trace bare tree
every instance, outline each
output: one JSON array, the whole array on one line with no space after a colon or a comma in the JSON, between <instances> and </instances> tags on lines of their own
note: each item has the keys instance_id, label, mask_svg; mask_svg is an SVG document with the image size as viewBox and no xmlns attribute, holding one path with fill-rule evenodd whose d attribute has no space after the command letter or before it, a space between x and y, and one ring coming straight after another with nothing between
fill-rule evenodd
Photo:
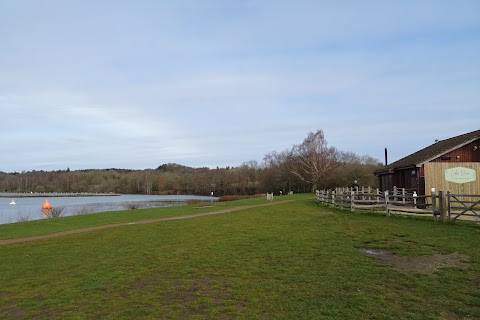
<instances>
[{"instance_id":1,"label":"bare tree","mask_svg":"<svg viewBox=\"0 0 480 320\"><path fill-rule=\"evenodd\" d=\"M296 145L292 148L291 155L291 169L292 173L306 183L311 185L313 191L318 187L325 188L327 181L327 179L332 173L337 164L337 150L333 147L328 147L322 130L318 130L316 133L309 132L308 136L300 145Z\"/></svg>"},{"instance_id":2,"label":"bare tree","mask_svg":"<svg viewBox=\"0 0 480 320\"><path fill-rule=\"evenodd\" d=\"M375 187L378 183L378 179L374 176L373 172L377 169L382 167L382 163L368 155L360 156L352 152L339 152L338 157L338 165L335 171L335 184L341 186L350 186L354 180L357 180L360 186L366 186Z\"/></svg>"}]
</instances>

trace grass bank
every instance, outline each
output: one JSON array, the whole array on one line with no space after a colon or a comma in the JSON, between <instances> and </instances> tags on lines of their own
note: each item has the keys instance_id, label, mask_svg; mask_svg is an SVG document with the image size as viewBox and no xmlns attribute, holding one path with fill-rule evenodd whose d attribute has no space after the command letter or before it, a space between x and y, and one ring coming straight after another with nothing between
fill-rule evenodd
<instances>
[{"instance_id":1,"label":"grass bank","mask_svg":"<svg viewBox=\"0 0 480 320\"><path fill-rule=\"evenodd\" d=\"M193 219L175 220L142 225L131 225L40 241L0 246L0 319L90 319L95 318L118 319L340 319L480 319L480 227L472 224L443 224L424 219L390 217L374 214L342 212L321 206L314 201L298 196L297 201ZM187 214L180 211L213 209L173 208L161 208L157 214ZM254 199L224 204L229 206L248 205L265 200Z\"/></svg>"},{"instance_id":2,"label":"grass bank","mask_svg":"<svg viewBox=\"0 0 480 320\"><path fill-rule=\"evenodd\" d=\"M163 218L225 210L230 208L242 206L259 205L268 203L265 197L254 198L236 201L218 202L207 202L194 204L186 206L177 206L157 208L148 208L132 210L124 210L95 213L49 219L31 221L0 225L0 239L7 239L52 233L76 229L92 227L111 224L133 222L148 219ZM301 194L288 196L275 197L273 202L276 202L288 199L297 200L301 199L312 198L312 195Z\"/></svg>"}]
</instances>

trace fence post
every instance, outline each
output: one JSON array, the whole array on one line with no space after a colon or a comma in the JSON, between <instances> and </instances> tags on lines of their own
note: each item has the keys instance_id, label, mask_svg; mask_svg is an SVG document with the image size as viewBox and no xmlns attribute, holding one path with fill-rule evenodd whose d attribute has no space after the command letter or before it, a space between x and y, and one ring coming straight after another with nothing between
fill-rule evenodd
<instances>
[{"instance_id":1,"label":"fence post","mask_svg":"<svg viewBox=\"0 0 480 320\"><path fill-rule=\"evenodd\" d=\"M406 201L405 200L405 188L402 188L402 203L404 206Z\"/></svg>"},{"instance_id":2,"label":"fence post","mask_svg":"<svg viewBox=\"0 0 480 320\"><path fill-rule=\"evenodd\" d=\"M335 190L333 190L332 193L332 205L335 206Z\"/></svg>"},{"instance_id":3,"label":"fence post","mask_svg":"<svg viewBox=\"0 0 480 320\"><path fill-rule=\"evenodd\" d=\"M413 198L414 208L417 209L417 194L415 190L413 193Z\"/></svg>"},{"instance_id":4,"label":"fence post","mask_svg":"<svg viewBox=\"0 0 480 320\"><path fill-rule=\"evenodd\" d=\"M352 212L355 211L355 207L354 200L355 194L352 190L351 194L350 203L350 208Z\"/></svg>"},{"instance_id":5,"label":"fence post","mask_svg":"<svg viewBox=\"0 0 480 320\"><path fill-rule=\"evenodd\" d=\"M451 218L451 210L450 195L450 191L447 191L447 201L448 217L449 222Z\"/></svg>"},{"instance_id":6,"label":"fence post","mask_svg":"<svg viewBox=\"0 0 480 320\"><path fill-rule=\"evenodd\" d=\"M439 212L442 222L446 222L448 221L447 217L446 198L442 191L439 191L439 196L438 194L439 200Z\"/></svg>"},{"instance_id":7,"label":"fence post","mask_svg":"<svg viewBox=\"0 0 480 320\"><path fill-rule=\"evenodd\" d=\"M339 188L338 191L339 197L340 195L339 202L339 206L338 204L339 209L343 210L343 204L345 200L345 196L343 191L342 193L342 188Z\"/></svg>"},{"instance_id":8,"label":"fence post","mask_svg":"<svg viewBox=\"0 0 480 320\"><path fill-rule=\"evenodd\" d=\"M386 216L388 217L390 216L389 201L389 193L387 189L384 193L385 200Z\"/></svg>"},{"instance_id":9,"label":"fence post","mask_svg":"<svg viewBox=\"0 0 480 320\"><path fill-rule=\"evenodd\" d=\"M436 197L436 193L435 188L432 188L431 190L432 206L432 210L434 221L437 222L437 214Z\"/></svg>"}]
</instances>

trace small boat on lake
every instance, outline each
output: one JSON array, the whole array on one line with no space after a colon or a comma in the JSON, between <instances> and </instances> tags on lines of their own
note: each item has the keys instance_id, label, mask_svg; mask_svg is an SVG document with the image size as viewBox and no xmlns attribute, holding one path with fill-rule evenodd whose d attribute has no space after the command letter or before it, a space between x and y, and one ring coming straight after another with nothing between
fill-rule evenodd
<instances>
[{"instance_id":1,"label":"small boat on lake","mask_svg":"<svg viewBox=\"0 0 480 320\"><path fill-rule=\"evenodd\" d=\"M12 201L10 203L11 205L15 205L16 204L13 198Z\"/></svg>"}]
</instances>

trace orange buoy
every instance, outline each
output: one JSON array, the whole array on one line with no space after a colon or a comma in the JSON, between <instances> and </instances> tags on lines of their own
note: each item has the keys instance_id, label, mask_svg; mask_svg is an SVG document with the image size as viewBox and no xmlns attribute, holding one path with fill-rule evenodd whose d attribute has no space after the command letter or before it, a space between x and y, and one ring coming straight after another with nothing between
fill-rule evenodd
<instances>
[{"instance_id":1,"label":"orange buoy","mask_svg":"<svg viewBox=\"0 0 480 320\"><path fill-rule=\"evenodd\" d=\"M52 207L47 198L43 203L42 208L43 215L45 218L49 216L50 210L51 212Z\"/></svg>"}]
</instances>

